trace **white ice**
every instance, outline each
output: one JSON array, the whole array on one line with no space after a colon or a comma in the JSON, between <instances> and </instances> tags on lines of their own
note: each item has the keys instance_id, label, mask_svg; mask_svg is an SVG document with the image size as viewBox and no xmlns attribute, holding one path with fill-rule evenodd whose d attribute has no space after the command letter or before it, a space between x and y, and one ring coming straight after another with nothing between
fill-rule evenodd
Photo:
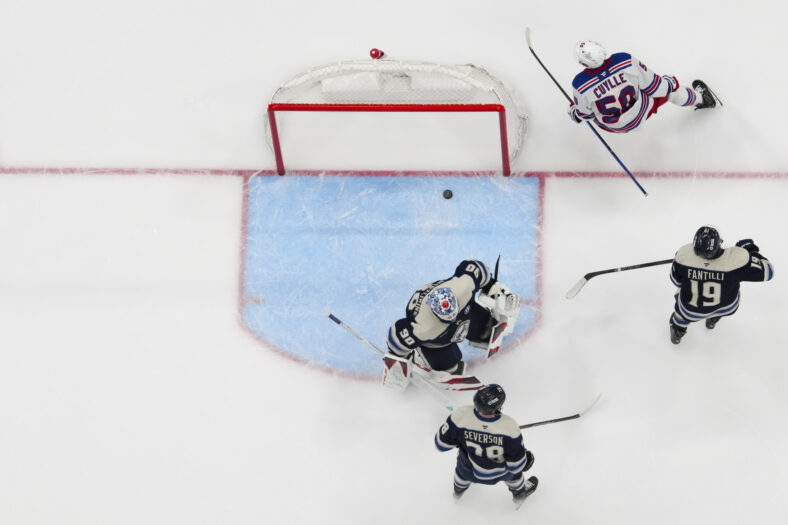
<instances>
[{"instance_id":1,"label":"white ice","mask_svg":"<svg viewBox=\"0 0 788 525\"><path fill-rule=\"evenodd\" d=\"M698 3L453 1L305 2L198 1L54 2L9 0L0 5L0 350L0 524L540 523L545 524L783 523L788 512L788 387L784 317L788 167L782 109L786 36L781 4L773 1ZM530 131L516 171L618 171L618 167L591 132L568 121L563 97L524 47L524 26L531 26L536 50L565 87L577 69L570 52L577 38L594 37L612 50L627 50L661 73L706 80L726 103L723 109L701 113L667 106L637 134L605 137L651 193L644 199L627 178L549 178L544 189L542 323L532 338L475 370L507 387L507 411L522 423L572 414L602 392L601 402L581 420L532 429L524 435L541 482L538 492L515 514L504 487L474 487L458 505L450 497L454 458L433 449L432 435L447 414L415 389L399 395L372 383L339 377L284 359L244 332L237 319L242 223L242 179L235 176L90 174L84 168L274 169L273 156L264 143L263 111L276 86L309 67L336 60L362 58L375 45L394 57L483 65L520 93L530 114ZM598 277L570 302L563 294L585 272L669 257L705 221L718 225L727 241L752 236L777 268L773 283L744 285L741 310L711 332L695 324L678 348L666 339L673 294L664 267ZM317 119L311 140L295 138L286 160L297 168L458 168L417 145L404 159L388 154L385 141L320 134L341 124ZM496 153L482 147L465 169L496 169ZM493 138L482 127L458 152ZM44 175L39 168L79 168L80 174ZM650 172L677 172L684 177L652 178ZM410 124L396 120L392 138ZM707 176L718 172L772 176ZM419 276L416 285L441 276Z\"/></svg>"}]
</instances>

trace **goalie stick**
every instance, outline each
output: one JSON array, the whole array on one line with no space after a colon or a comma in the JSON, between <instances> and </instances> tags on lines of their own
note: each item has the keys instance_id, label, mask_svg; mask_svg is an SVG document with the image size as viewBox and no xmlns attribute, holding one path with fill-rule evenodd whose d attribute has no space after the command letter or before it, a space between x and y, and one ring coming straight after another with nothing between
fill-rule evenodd
<instances>
[{"instance_id":1,"label":"goalie stick","mask_svg":"<svg viewBox=\"0 0 788 525\"><path fill-rule=\"evenodd\" d=\"M387 360L400 362L413 367L414 373L410 378L416 380L417 387L420 381L427 383L432 387L439 386L444 389L457 391L476 390L483 387L484 383L475 376L469 375L453 375L444 372L428 370L413 361L383 351L359 334L333 314L329 312L327 315L331 320L343 328L383 358ZM425 377L430 374L434 374L442 379L431 380Z\"/></svg>"},{"instance_id":2,"label":"goalie stick","mask_svg":"<svg viewBox=\"0 0 788 525\"><path fill-rule=\"evenodd\" d=\"M585 122L607 149L609 153L610 153L645 196L649 195L637 180L616 154L591 123L587 121ZM573 103L573 101L540 59L533 48L531 43L530 32L530 28L526 26L525 34L528 47L533 56L563 94L570 103Z\"/></svg>"},{"instance_id":3,"label":"goalie stick","mask_svg":"<svg viewBox=\"0 0 788 525\"><path fill-rule=\"evenodd\" d=\"M566 297L568 299L574 298L588 281L592 278L601 275L642 268L672 263L674 259L663 260L644 263L629 266L592 272L586 274L567 292Z\"/></svg>"},{"instance_id":4,"label":"goalie stick","mask_svg":"<svg viewBox=\"0 0 788 525\"><path fill-rule=\"evenodd\" d=\"M518 427L521 429L550 424L579 418L590 410L600 399L602 394L600 393L590 405L584 410L573 415L549 420L542 421L521 425Z\"/></svg>"},{"instance_id":5,"label":"goalie stick","mask_svg":"<svg viewBox=\"0 0 788 525\"><path fill-rule=\"evenodd\" d=\"M411 375L414 385L423 390L429 395L434 398L450 411L453 411L453 406L450 399L442 392L430 384L424 379L419 376ZM374 345L351 328L331 313L327 313L328 317L378 354L384 357L384 353ZM402 360L394 356L390 357L395 360Z\"/></svg>"}]
</instances>

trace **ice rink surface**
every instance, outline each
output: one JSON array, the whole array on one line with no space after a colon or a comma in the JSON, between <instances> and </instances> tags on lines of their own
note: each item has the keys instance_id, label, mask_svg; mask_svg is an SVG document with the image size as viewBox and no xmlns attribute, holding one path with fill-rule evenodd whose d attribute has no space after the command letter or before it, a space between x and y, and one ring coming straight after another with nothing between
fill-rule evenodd
<instances>
[{"instance_id":1,"label":"ice rink surface","mask_svg":"<svg viewBox=\"0 0 788 525\"><path fill-rule=\"evenodd\" d=\"M778 2L637 5L627 2L582 3L433 1L255 3L246 1L12 2L0 7L0 213L0 522L9 524L496 523L568 524L783 523L788 509L788 386L784 317L788 168L782 111L783 51L788 45ZM532 334L472 371L508 390L505 411L522 423L573 414L602 393L601 401L582 419L525 431L526 446L535 453L539 490L515 513L505 487L474 486L458 504L450 498L454 454L436 452L431 438L448 413L415 388L400 394L310 361L289 359L242 323L244 264L250 230L250 182L258 172L273 186L322 180L296 170L479 170L479 188L496 183L499 158L486 121L450 122L461 136L422 135L407 118L376 123L375 119L295 118L287 125L287 165L297 173L273 178L274 159L264 140L263 108L278 85L310 67L342 59L364 58L373 45L398 58L481 64L518 92L529 114L529 132L514 177L537 174L544 184L536 241L538 322ZM636 134L604 137L650 193L643 198L592 133L567 119L565 100L525 48L523 32L530 25L538 54L565 87L578 70L570 52L576 39L594 37L612 51L627 50L660 73L707 80L726 106L706 113L666 106ZM704 222L717 225L728 244L752 236L777 269L773 282L744 284L740 311L711 331L694 324L678 348L667 339L673 289L665 266L597 277L570 301L563 295L586 272L671 257ZM406 269L399 255L379 270L408 277L406 297L385 297L385 310L404 308L410 289L441 277L438 253L419 253ZM512 229L505 212L475 205L461 193L451 202L492 232ZM325 296L299 294L300 276L293 277L292 313L310 311L312 298L343 302L340 271ZM330 350L307 319L301 333L315 351ZM267 247L273 268L294 250L283 240ZM384 335L364 324L354 327L381 346ZM422 183L400 189L428 204ZM345 254L350 276L367 272ZM309 254L316 264L335 255L331 250ZM287 208L278 209L279 224L288 224ZM455 245L445 272L457 265ZM351 351L369 351L349 337Z\"/></svg>"}]
</instances>

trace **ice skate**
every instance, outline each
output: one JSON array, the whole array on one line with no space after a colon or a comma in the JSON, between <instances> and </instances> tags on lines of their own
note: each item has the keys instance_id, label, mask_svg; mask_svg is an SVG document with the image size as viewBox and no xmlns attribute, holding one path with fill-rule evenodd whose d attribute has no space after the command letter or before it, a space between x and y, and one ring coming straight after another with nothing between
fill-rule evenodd
<instances>
[{"instance_id":1,"label":"ice skate","mask_svg":"<svg viewBox=\"0 0 788 525\"><path fill-rule=\"evenodd\" d=\"M695 105L695 110L715 107L717 104L717 100L713 93L703 81L699 80L692 81L692 86L695 91L701 94L702 99L699 103Z\"/></svg>"},{"instance_id":2,"label":"ice skate","mask_svg":"<svg viewBox=\"0 0 788 525\"><path fill-rule=\"evenodd\" d=\"M467 487L459 487L455 484L453 487L453 496L455 500L459 500L467 490L469 488Z\"/></svg>"},{"instance_id":3,"label":"ice skate","mask_svg":"<svg viewBox=\"0 0 788 525\"><path fill-rule=\"evenodd\" d=\"M536 489L538 485L538 479L536 476L532 476L526 480L523 488L517 491L509 490L512 494L514 504L515 502L516 509L519 509L527 497L531 495Z\"/></svg>"},{"instance_id":4,"label":"ice skate","mask_svg":"<svg viewBox=\"0 0 788 525\"><path fill-rule=\"evenodd\" d=\"M673 344L679 344L681 340L686 333L687 329L686 328L682 328L677 325L673 322L673 318L671 314L670 323L670 339Z\"/></svg>"},{"instance_id":5,"label":"ice skate","mask_svg":"<svg viewBox=\"0 0 788 525\"><path fill-rule=\"evenodd\" d=\"M711 318L707 318L705 321L705 325L707 329L714 329L716 325L722 317L713 317Z\"/></svg>"}]
</instances>

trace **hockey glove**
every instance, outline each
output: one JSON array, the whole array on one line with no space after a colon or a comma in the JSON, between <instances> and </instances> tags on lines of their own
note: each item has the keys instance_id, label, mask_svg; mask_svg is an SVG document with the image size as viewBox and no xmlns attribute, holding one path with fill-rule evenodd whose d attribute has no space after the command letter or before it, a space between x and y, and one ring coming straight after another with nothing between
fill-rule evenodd
<instances>
[{"instance_id":1,"label":"hockey glove","mask_svg":"<svg viewBox=\"0 0 788 525\"><path fill-rule=\"evenodd\" d=\"M573 103L569 106L568 110L568 114L573 121L577 123L581 123L582 119L578 116L577 111L577 110L574 103Z\"/></svg>"},{"instance_id":2,"label":"hockey glove","mask_svg":"<svg viewBox=\"0 0 788 525\"><path fill-rule=\"evenodd\" d=\"M497 279L494 277L490 277L489 281L488 282L485 286L481 288L482 293L486 295L490 295L490 289L497 283Z\"/></svg>"},{"instance_id":3,"label":"hockey glove","mask_svg":"<svg viewBox=\"0 0 788 525\"><path fill-rule=\"evenodd\" d=\"M759 252L759 248L752 239L744 239L737 241L736 246L746 249L750 253L755 253Z\"/></svg>"},{"instance_id":4,"label":"hockey glove","mask_svg":"<svg viewBox=\"0 0 788 525\"><path fill-rule=\"evenodd\" d=\"M528 450L526 450L526 462L522 472L526 472L527 471L533 466L535 459L534 455Z\"/></svg>"}]
</instances>

